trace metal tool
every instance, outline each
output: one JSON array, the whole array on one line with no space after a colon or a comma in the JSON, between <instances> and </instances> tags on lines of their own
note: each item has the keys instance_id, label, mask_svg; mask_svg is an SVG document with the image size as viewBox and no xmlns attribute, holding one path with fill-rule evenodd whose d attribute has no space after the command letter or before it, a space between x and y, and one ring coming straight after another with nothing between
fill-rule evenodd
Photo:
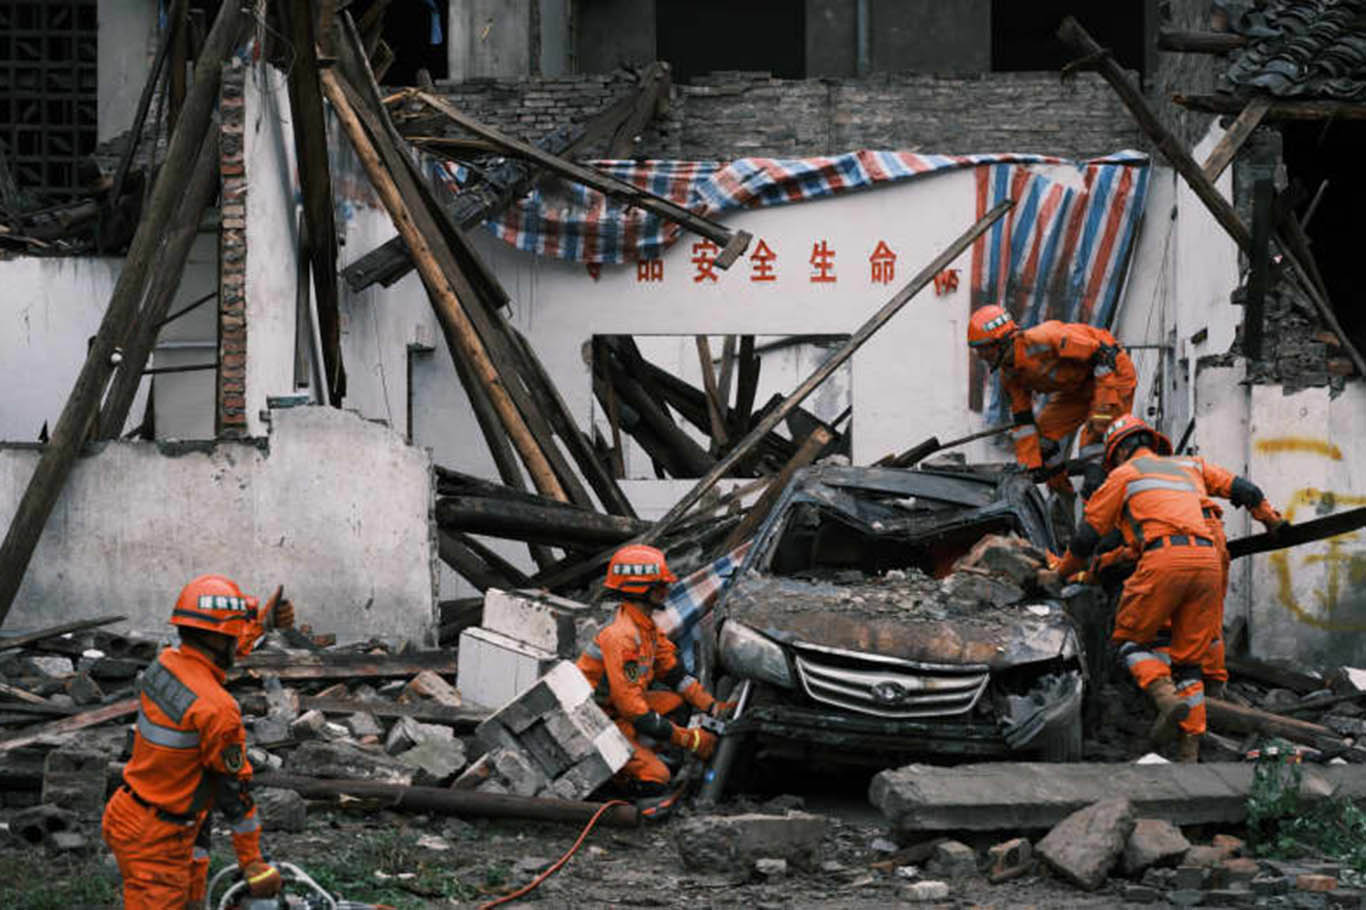
<instances>
[{"instance_id":1,"label":"metal tool","mask_svg":"<svg viewBox=\"0 0 1366 910\"><path fill-rule=\"evenodd\" d=\"M716 733L720 738L715 754L705 772L696 801L699 806L711 806L718 802L739 748L742 736L726 733L741 717L746 709L753 685L752 680L746 679L739 684L736 705L729 718L723 721L714 719L722 728Z\"/></svg>"},{"instance_id":2,"label":"metal tool","mask_svg":"<svg viewBox=\"0 0 1366 910\"><path fill-rule=\"evenodd\" d=\"M251 897L247 884L236 865L228 865L218 872L209 883L206 892L204 910L263 910L278 910L282 908L298 908L302 910L361 910L374 905L336 899L299 867L289 862L275 863L284 881L284 887L278 896L267 898ZM228 886L215 904L213 895L223 880L236 875L238 880Z\"/></svg>"}]
</instances>

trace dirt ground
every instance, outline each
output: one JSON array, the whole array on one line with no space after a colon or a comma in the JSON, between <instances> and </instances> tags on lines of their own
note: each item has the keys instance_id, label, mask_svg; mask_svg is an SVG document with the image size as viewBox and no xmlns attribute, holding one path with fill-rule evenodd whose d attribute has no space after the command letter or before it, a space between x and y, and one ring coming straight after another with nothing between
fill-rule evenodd
<instances>
[{"instance_id":1,"label":"dirt ground","mask_svg":"<svg viewBox=\"0 0 1366 910\"><path fill-rule=\"evenodd\" d=\"M386 810L354 812L312 807L304 833L266 832L266 843L274 859L298 864L327 888L348 899L402 908L474 908L525 883L564 853L579 834L574 825L399 815ZM864 804L808 805L832 820L816 870L765 880L746 870L717 869L702 875L683 868L671 833L678 818L633 829L599 828L592 832L574 858L530 895L511 904L552 908L623 907L879 908L904 904L908 881L871 865L887 857L886 831ZM0 907L39 910L118 906L118 874L103 846L82 858L9 845L0 851ZM1037 908L1041 910L1099 910L1122 903L1117 890L1086 894L1062 882L1036 875L997 886L978 878L952 882L950 900L914 906L950 908ZM227 832L215 832L214 868L232 860Z\"/></svg>"}]
</instances>

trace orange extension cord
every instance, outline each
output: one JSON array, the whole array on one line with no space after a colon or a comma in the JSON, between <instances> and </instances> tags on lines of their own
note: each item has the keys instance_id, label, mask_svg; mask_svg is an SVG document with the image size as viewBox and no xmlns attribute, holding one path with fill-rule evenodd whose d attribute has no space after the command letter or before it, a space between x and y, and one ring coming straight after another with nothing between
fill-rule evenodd
<instances>
[{"instance_id":1,"label":"orange extension cord","mask_svg":"<svg viewBox=\"0 0 1366 910\"><path fill-rule=\"evenodd\" d=\"M526 885L516 891L481 905L478 910L487 910L523 897L535 889L568 862L578 850L601 817L609 809L618 805L631 805L625 800L609 800L601 805L588 822L572 846L560 859Z\"/></svg>"}]
</instances>

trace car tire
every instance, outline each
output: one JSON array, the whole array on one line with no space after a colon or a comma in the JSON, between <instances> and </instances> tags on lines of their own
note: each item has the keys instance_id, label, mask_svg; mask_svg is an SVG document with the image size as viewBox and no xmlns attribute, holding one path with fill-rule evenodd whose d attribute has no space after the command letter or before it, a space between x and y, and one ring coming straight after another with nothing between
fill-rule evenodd
<instances>
[{"instance_id":1,"label":"car tire","mask_svg":"<svg viewBox=\"0 0 1366 910\"><path fill-rule=\"evenodd\" d=\"M1082 730L1082 720L1080 712L1076 712L1064 723L1052 726L1041 732L1035 742L1039 760L1045 762L1079 762L1082 758L1083 741Z\"/></svg>"}]
</instances>

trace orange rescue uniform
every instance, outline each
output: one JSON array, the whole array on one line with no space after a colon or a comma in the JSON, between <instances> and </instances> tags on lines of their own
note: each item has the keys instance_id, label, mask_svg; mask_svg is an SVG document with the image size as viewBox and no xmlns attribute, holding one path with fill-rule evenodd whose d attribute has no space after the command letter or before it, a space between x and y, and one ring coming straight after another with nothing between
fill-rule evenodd
<instances>
[{"instance_id":1,"label":"orange rescue uniform","mask_svg":"<svg viewBox=\"0 0 1366 910\"><path fill-rule=\"evenodd\" d=\"M1207 468L1203 460L1156 455L1151 449L1142 446L1130 460L1115 468L1087 504L1074 548L1086 556L1097 538L1118 526L1129 548L1140 556L1136 570L1125 582L1112 634L1127 669L1142 690L1163 677L1171 677L1178 695L1190 706L1190 714L1180 723L1183 733L1199 735L1206 731L1202 665L1220 631L1224 569L1202 509ZM1066 577L1081 566L1076 553L1070 550L1058 571ZM1159 635L1168 622L1172 629L1169 655L1157 647ZM1210 470L1210 477L1217 483L1219 474Z\"/></svg>"},{"instance_id":2,"label":"orange rescue uniform","mask_svg":"<svg viewBox=\"0 0 1366 910\"><path fill-rule=\"evenodd\" d=\"M1013 437L1018 462L1029 469L1044 466L1039 435L1055 443L1080 426L1080 457L1101 456L1103 435L1111 421L1132 409L1137 377L1131 359L1109 331L1081 323L1047 321L1016 333L1007 343L1012 345L1012 357L1002 369L1002 385L1009 398L1015 425ZM1049 397L1036 417L1033 412L1033 393L1049 393Z\"/></svg>"},{"instance_id":3,"label":"orange rescue uniform","mask_svg":"<svg viewBox=\"0 0 1366 910\"><path fill-rule=\"evenodd\" d=\"M678 746L686 732L664 719L686 703L701 711L709 711L716 702L696 678L688 674L678 658L676 646L654 623L648 607L635 601L623 600L612 622L600 630L576 663L595 691L595 698L635 748L630 759L618 774L620 780L666 785L671 773L655 751L639 742L642 732L654 740L671 740ZM649 688L657 681L671 687L672 691Z\"/></svg>"},{"instance_id":4,"label":"orange rescue uniform","mask_svg":"<svg viewBox=\"0 0 1366 910\"><path fill-rule=\"evenodd\" d=\"M245 753L245 733L238 704L223 686L225 674L207 655L185 645L163 651L143 675L132 757L125 768L123 784L107 804L101 830L117 861L123 879L126 910L162 910L202 904L208 868L208 853L195 847L196 836L210 809L215 807L231 825L233 846L240 866L262 861L258 812L247 791L252 772Z\"/></svg>"}]
</instances>

